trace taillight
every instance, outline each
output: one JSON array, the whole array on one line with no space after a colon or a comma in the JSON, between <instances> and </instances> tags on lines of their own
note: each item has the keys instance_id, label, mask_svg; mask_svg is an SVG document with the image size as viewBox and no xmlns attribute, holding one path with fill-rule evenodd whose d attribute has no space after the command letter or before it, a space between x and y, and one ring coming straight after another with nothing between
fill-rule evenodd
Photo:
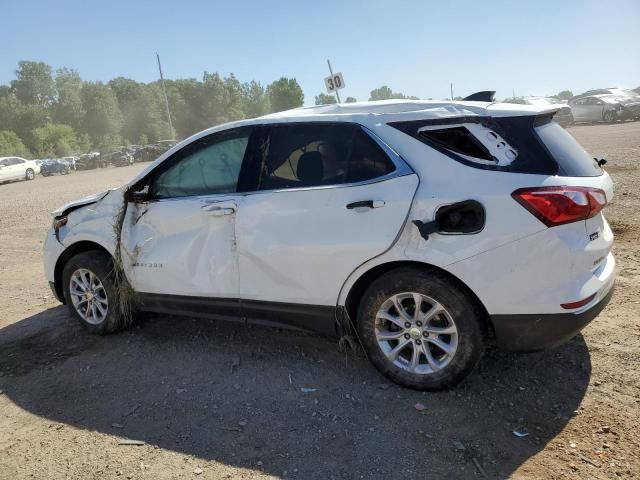
<instances>
[{"instance_id":1,"label":"taillight","mask_svg":"<svg viewBox=\"0 0 640 480\"><path fill-rule=\"evenodd\" d=\"M535 187L518 189L512 193L512 197L547 226L551 227L588 219L598 214L606 205L606 193L600 189L588 187L558 186L550 187Z\"/></svg>"}]
</instances>

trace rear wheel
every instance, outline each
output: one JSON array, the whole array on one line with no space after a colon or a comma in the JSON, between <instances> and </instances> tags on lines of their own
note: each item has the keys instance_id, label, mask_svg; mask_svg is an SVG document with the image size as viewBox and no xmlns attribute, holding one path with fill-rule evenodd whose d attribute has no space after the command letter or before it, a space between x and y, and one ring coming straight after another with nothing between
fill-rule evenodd
<instances>
[{"instance_id":1,"label":"rear wheel","mask_svg":"<svg viewBox=\"0 0 640 480\"><path fill-rule=\"evenodd\" d=\"M119 329L123 323L118 306L118 300L114 284L112 262L109 255L101 251L93 250L80 253L71 258L64 267L62 278L65 302L72 314L80 323L83 327L91 333L103 335L113 332Z\"/></svg>"},{"instance_id":2,"label":"rear wheel","mask_svg":"<svg viewBox=\"0 0 640 480\"><path fill-rule=\"evenodd\" d=\"M26 180L33 180L35 177L35 173L33 169L29 168L26 171L25 176Z\"/></svg>"},{"instance_id":3,"label":"rear wheel","mask_svg":"<svg viewBox=\"0 0 640 480\"><path fill-rule=\"evenodd\" d=\"M605 122L609 123L613 123L615 120L614 112L612 111L607 111L606 113L605 111L603 118Z\"/></svg>"},{"instance_id":4,"label":"rear wheel","mask_svg":"<svg viewBox=\"0 0 640 480\"><path fill-rule=\"evenodd\" d=\"M365 293L359 306L357 326L359 335L370 359L380 372L395 382L407 387L422 390L439 390L449 388L464 379L478 363L484 351L481 311L461 288L447 276L437 271L427 271L415 268L399 268L384 275L374 282Z\"/></svg>"}]
</instances>

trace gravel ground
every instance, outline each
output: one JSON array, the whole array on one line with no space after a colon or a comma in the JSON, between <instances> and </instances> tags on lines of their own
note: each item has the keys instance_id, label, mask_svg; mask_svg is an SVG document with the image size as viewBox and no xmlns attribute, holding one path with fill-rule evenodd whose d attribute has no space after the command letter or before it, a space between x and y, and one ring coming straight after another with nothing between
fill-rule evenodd
<instances>
[{"instance_id":1,"label":"gravel ground","mask_svg":"<svg viewBox=\"0 0 640 480\"><path fill-rule=\"evenodd\" d=\"M527 356L489 351L472 377L454 391L430 394L406 390L388 383L359 354L340 352L334 342L311 334L164 316L142 321L130 330L104 338L85 335L51 295L42 273L42 239L50 221L49 212L64 202L125 182L144 166L78 172L66 177L50 177L0 186L0 479L185 478L467 478L640 478L640 326L640 246L640 122L611 125L573 127L569 131L595 155L606 155L618 194L606 212L616 234L615 251L619 265L618 287L610 305L586 330L563 347ZM529 433L520 439L513 431Z\"/></svg>"}]
</instances>

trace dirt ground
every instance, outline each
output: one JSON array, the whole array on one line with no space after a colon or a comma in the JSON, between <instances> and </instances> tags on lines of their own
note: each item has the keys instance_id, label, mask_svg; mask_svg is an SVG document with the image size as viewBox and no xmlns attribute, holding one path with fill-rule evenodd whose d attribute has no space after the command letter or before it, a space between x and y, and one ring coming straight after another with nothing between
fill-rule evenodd
<instances>
[{"instance_id":1,"label":"dirt ground","mask_svg":"<svg viewBox=\"0 0 640 480\"><path fill-rule=\"evenodd\" d=\"M0 479L37 479L312 478L545 478L640 478L640 212L640 122L622 124L573 127L569 131L595 155L605 155L616 186L616 198L605 212L616 233L615 251L620 269L613 301L594 322L568 344L549 352L525 355L489 351L476 372L456 390L440 393L420 393L389 384L364 358L352 353L341 353L334 342L311 334L163 316L140 322L130 330L104 338L86 335L51 295L42 272L42 239L50 221L49 212L67 201L123 183L143 166L78 172L66 177L50 177L0 186ZM423 412L413 408L417 401L425 405ZM520 439L513 431L529 433ZM140 444L120 444L129 439Z\"/></svg>"}]
</instances>

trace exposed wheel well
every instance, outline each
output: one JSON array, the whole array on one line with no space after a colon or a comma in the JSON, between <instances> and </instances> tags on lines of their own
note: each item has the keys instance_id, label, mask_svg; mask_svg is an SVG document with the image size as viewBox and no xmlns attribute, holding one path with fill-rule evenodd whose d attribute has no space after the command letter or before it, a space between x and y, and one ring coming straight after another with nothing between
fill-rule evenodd
<instances>
[{"instance_id":1,"label":"exposed wheel well","mask_svg":"<svg viewBox=\"0 0 640 480\"><path fill-rule=\"evenodd\" d=\"M428 272L432 272L436 271L447 276L459 286L472 300L482 313L484 334L488 338L495 338L495 332L489 314L482 303L472 290L458 278L447 271L433 265L412 261L396 261L379 265L364 273L354 284L351 288L346 298L345 307L347 313L352 322L356 320L360 301L368 287L378 278L388 272L399 267L416 267Z\"/></svg>"},{"instance_id":2,"label":"exposed wheel well","mask_svg":"<svg viewBox=\"0 0 640 480\"><path fill-rule=\"evenodd\" d=\"M61 302L65 303L64 295L62 285L62 273L68 260L77 254L83 252L94 250L105 252L108 256L112 255L102 246L94 242L88 241L80 241L69 246L58 259L54 271L54 278L56 293Z\"/></svg>"}]
</instances>

